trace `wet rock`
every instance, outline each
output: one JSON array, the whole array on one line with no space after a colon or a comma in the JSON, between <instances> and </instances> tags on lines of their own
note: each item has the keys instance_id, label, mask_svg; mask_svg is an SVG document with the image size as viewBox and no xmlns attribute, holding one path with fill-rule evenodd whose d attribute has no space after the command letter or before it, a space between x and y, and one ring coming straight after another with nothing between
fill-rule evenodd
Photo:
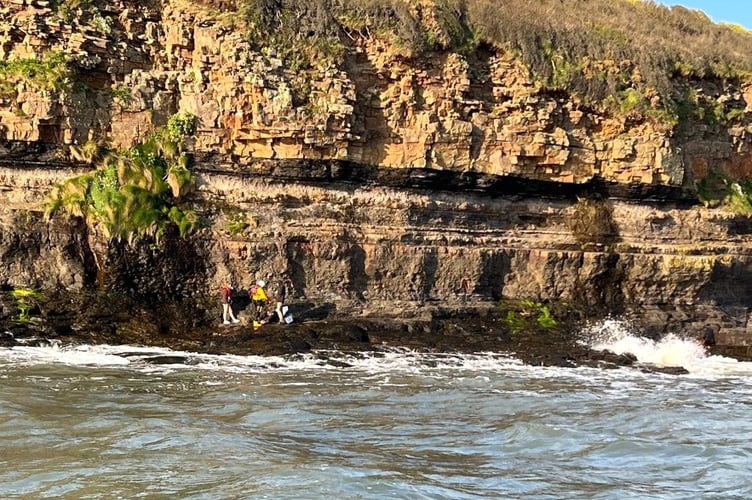
<instances>
[{"instance_id":1,"label":"wet rock","mask_svg":"<svg viewBox=\"0 0 752 500\"><path fill-rule=\"evenodd\" d=\"M405 348L423 352L464 353L494 352L512 356L529 365L570 367L587 366L609 369L634 367L641 370L679 375L687 372L682 367L661 367L637 363L635 355L592 350L578 340L580 329L577 316L570 320L564 319L554 328L531 327L525 330L511 329L505 311L498 308L480 310L470 307L463 309L425 305L420 317L402 318L395 316L349 316L343 311L310 306L315 313L313 319L305 316L305 304L298 309L298 319L292 324L266 324L257 329L244 324L220 326L213 317L193 328L182 322L179 328L166 328L161 310L151 311L127 302L110 301L105 307L95 298L90 302L71 301L78 314L62 313L63 307L57 304L54 319L20 324L9 318L0 322L0 345L102 344L143 347L136 349L125 347L121 355L137 362L156 364L191 364L190 357L180 354L161 354L149 351L150 347L169 348L175 351L200 353L272 356L294 356L304 353L333 351L375 354L396 348ZM319 320L322 309L330 311L325 319Z\"/></svg>"},{"instance_id":2,"label":"wet rock","mask_svg":"<svg viewBox=\"0 0 752 500\"><path fill-rule=\"evenodd\" d=\"M163 355L159 356L151 356L142 358L141 360L146 363L153 364L165 365L178 364L185 364L183 365L193 364L188 357L184 356L174 355Z\"/></svg>"},{"instance_id":3,"label":"wet rock","mask_svg":"<svg viewBox=\"0 0 752 500\"><path fill-rule=\"evenodd\" d=\"M6 331L0 333L0 347L11 347L17 344L16 343L15 337L12 332Z\"/></svg>"},{"instance_id":4,"label":"wet rock","mask_svg":"<svg viewBox=\"0 0 752 500\"><path fill-rule=\"evenodd\" d=\"M650 364L640 364L636 367L638 367L640 371L647 373L661 373L673 375L684 375L689 373L689 371L683 367L679 366L661 366Z\"/></svg>"},{"instance_id":5,"label":"wet rock","mask_svg":"<svg viewBox=\"0 0 752 500\"><path fill-rule=\"evenodd\" d=\"M311 345L304 340L299 340L291 342L290 347L291 351L296 352L305 352L311 350Z\"/></svg>"},{"instance_id":6,"label":"wet rock","mask_svg":"<svg viewBox=\"0 0 752 500\"><path fill-rule=\"evenodd\" d=\"M369 342L368 332L363 328L359 326L355 325L351 325L346 328L342 333L348 340L356 342Z\"/></svg>"},{"instance_id":7,"label":"wet rock","mask_svg":"<svg viewBox=\"0 0 752 500\"><path fill-rule=\"evenodd\" d=\"M617 354L613 352L606 350L602 350L599 358L601 362L602 361L608 362L618 366L630 366L637 362L637 357L631 353L627 353Z\"/></svg>"}]
</instances>

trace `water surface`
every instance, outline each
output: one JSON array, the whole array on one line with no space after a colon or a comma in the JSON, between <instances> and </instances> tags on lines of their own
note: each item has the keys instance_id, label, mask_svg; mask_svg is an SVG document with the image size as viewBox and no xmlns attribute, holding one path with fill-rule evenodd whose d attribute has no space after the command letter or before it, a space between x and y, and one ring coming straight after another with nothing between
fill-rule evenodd
<instances>
[{"instance_id":1,"label":"water surface","mask_svg":"<svg viewBox=\"0 0 752 500\"><path fill-rule=\"evenodd\" d=\"M370 356L327 353L350 366L338 368L322 361L316 354L286 358L214 356L117 346L0 349L0 498L362 498L447 499L486 498L676 498L750 498L752 459L752 364L706 355L693 343L670 337L659 343L642 340L616 322L600 326L609 335L599 347L632 352L645 362L678 361L692 373L681 376L647 373L634 369L601 370L530 367L496 352L471 355L430 355L401 350ZM151 355L185 354L186 364L158 366L143 361Z\"/></svg>"}]
</instances>

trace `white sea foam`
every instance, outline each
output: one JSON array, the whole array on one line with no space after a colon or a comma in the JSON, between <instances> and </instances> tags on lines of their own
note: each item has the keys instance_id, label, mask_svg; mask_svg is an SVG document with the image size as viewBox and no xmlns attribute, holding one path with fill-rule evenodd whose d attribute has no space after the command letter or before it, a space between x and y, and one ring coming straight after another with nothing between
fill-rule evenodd
<instances>
[{"instance_id":1,"label":"white sea foam","mask_svg":"<svg viewBox=\"0 0 752 500\"><path fill-rule=\"evenodd\" d=\"M59 364L83 366L124 366L141 371L154 372L172 371L184 369L218 371L233 373L255 373L309 370L350 370L368 374L377 374L387 372L412 373L417 374L429 369L433 373L444 371L492 371L526 368L520 361L500 353L481 353L472 355L424 353L403 349L397 349L374 353L350 353L335 351L318 351L288 356L258 356L216 355L176 351L164 348L103 345L83 345L66 347L52 346L0 348L0 364L19 364L28 365ZM164 357L172 358L165 362Z\"/></svg>"},{"instance_id":2,"label":"white sea foam","mask_svg":"<svg viewBox=\"0 0 752 500\"><path fill-rule=\"evenodd\" d=\"M564 376L578 378L591 378L595 375L586 369L575 370L553 367L531 367L503 353L493 352L473 354L428 353L404 349L395 349L371 353L350 353L335 351L318 351L288 356L259 356L215 355L176 351L165 348L134 346L93 345L65 346L52 345L39 347L21 346L0 349L0 365L32 365L59 364L81 366L123 367L144 372L171 372L181 370L201 370L231 373L262 373L273 372L347 370L367 375L394 373L439 376L473 376L485 373L520 373L527 377L544 379ZM694 340L670 334L659 340L652 340L640 335L639 331L624 321L609 319L590 326L581 333L591 347L598 350L607 350L619 354L632 353L639 362L662 366L683 366L693 375L707 378L735 376L752 377L752 364L721 356L708 356L702 346Z\"/></svg>"},{"instance_id":3,"label":"white sea foam","mask_svg":"<svg viewBox=\"0 0 752 500\"><path fill-rule=\"evenodd\" d=\"M18 346L8 349L0 349L0 359L25 364L41 364L58 363L72 365L88 365L97 366L126 365L130 363L128 359L119 356L93 346L86 345L62 348L56 345L41 347Z\"/></svg>"},{"instance_id":4,"label":"white sea foam","mask_svg":"<svg viewBox=\"0 0 752 500\"><path fill-rule=\"evenodd\" d=\"M619 354L629 353L635 356L640 363L647 363L659 366L682 366L692 374L703 376L752 376L752 363L738 361L734 359L721 356L708 356L706 350L696 339L684 338L676 334L670 333L657 340L644 337L629 323L615 319L607 319L591 326L583 331L584 337L588 339L589 345L595 350L606 350Z\"/></svg>"}]
</instances>

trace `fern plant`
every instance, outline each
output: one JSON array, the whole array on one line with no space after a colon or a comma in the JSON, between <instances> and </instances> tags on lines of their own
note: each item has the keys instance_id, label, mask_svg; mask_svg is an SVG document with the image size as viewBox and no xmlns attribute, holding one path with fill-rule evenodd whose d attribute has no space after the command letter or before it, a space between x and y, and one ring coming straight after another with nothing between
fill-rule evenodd
<instances>
[{"instance_id":1,"label":"fern plant","mask_svg":"<svg viewBox=\"0 0 752 500\"><path fill-rule=\"evenodd\" d=\"M188 168L188 157L182 149L182 131L177 137L163 129L158 129L144 141L127 150L116 151L109 154L102 160L94 171L72 178L57 186L50 197L46 212L48 217L58 212L85 218L95 234L99 234L105 240L123 240L131 244L145 237L153 237L158 240L172 223L176 226L181 236L187 236L197 225L197 218L194 212L181 206L180 201L195 185L195 176ZM184 113L182 120L189 120ZM189 130L182 126L179 130Z\"/></svg>"}]
</instances>

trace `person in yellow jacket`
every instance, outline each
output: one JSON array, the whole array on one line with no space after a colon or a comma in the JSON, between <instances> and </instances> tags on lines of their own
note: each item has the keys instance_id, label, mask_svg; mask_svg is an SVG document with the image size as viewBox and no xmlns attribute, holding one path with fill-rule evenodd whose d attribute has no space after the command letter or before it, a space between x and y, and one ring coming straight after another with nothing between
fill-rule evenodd
<instances>
[{"instance_id":1,"label":"person in yellow jacket","mask_svg":"<svg viewBox=\"0 0 752 500\"><path fill-rule=\"evenodd\" d=\"M251 300L253 321L263 324L267 321L269 314L268 306L271 304L271 300L268 296L265 289L266 284L263 280L259 280L250 288L249 295Z\"/></svg>"}]
</instances>

